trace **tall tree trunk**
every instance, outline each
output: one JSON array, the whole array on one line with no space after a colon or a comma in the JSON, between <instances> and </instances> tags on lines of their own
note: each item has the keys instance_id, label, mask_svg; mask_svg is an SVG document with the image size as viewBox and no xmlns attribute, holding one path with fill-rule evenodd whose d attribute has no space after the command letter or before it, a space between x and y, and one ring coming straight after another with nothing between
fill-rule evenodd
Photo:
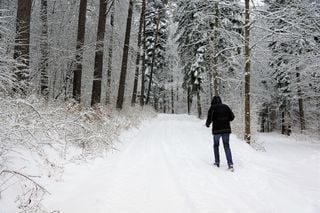
<instances>
[{"instance_id":1,"label":"tall tree trunk","mask_svg":"<svg viewBox=\"0 0 320 213\"><path fill-rule=\"evenodd\" d=\"M282 134L289 136L290 136L292 130L291 129L291 115L290 111L291 105L290 101L286 100L284 104L283 111L281 115L282 116L281 129Z\"/></svg>"},{"instance_id":2,"label":"tall tree trunk","mask_svg":"<svg viewBox=\"0 0 320 213\"><path fill-rule=\"evenodd\" d=\"M214 82L213 84L214 80L213 76L212 78L213 74L212 72L209 72L208 77L210 79L209 88L210 94L209 92L210 98L210 100L213 96L214 92L213 86Z\"/></svg>"},{"instance_id":3,"label":"tall tree trunk","mask_svg":"<svg viewBox=\"0 0 320 213\"><path fill-rule=\"evenodd\" d=\"M260 120L261 118L260 125L260 132L265 132L265 128L266 118L264 114L260 115Z\"/></svg>"},{"instance_id":4,"label":"tall tree trunk","mask_svg":"<svg viewBox=\"0 0 320 213\"><path fill-rule=\"evenodd\" d=\"M201 100L200 91L197 91L197 104L198 116L201 120L202 115L201 102Z\"/></svg>"},{"instance_id":5,"label":"tall tree trunk","mask_svg":"<svg viewBox=\"0 0 320 213\"><path fill-rule=\"evenodd\" d=\"M305 121L304 108L303 98L300 96L298 100L299 104L299 116L300 122L301 132L302 132L306 129L305 125Z\"/></svg>"},{"instance_id":6,"label":"tall tree trunk","mask_svg":"<svg viewBox=\"0 0 320 213\"><path fill-rule=\"evenodd\" d=\"M176 100L178 104L179 102L179 87L177 85L176 92Z\"/></svg>"},{"instance_id":7,"label":"tall tree trunk","mask_svg":"<svg viewBox=\"0 0 320 213\"><path fill-rule=\"evenodd\" d=\"M244 28L245 44L245 92L245 99L244 103L245 107L244 111L245 115L245 131L244 138L246 142L250 144L251 140L251 125L250 118L251 120L250 99L250 81L251 63L251 59L250 38L250 0L245 0L245 24Z\"/></svg>"},{"instance_id":8,"label":"tall tree trunk","mask_svg":"<svg viewBox=\"0 0 320 213\"><path fill-rule=\"evenodd\" d=\"M174 114L175 113L174 106L174 89L172 84L171 89L171 113Z\"/></svg>"},{"instance_id":9,"label":"tall tree trunk","mask_svg":"<svg viewBox=\"0 0 320 213\"><path fill-rule=\"evenodd\" d=\"M41 25L42 30L41 31L40 50L41 54L40 65L40 70L41 76L40 85L41 93L46 100L48 100L49 96L49 91L48 70L48 60L49 56L48 41L48 30L47 9L47 0L41 0L41 12L40 16L42 27Z\"/></svg>"},{"instance_id":10,"label":"tall tree trunk","mask_svg":"<svg viewBox=\"0 0 320 213\"><path fill-rule=\"evenodd\" d=\"M300 128L302 133L305 129L305 122L304 107L302 95L302 93L299 83L300 85L300 73L298 73L299 72L299 68L297 68L297 72L296 75L298 84L298 98L299 108L299 112Z\"/></svg>"},{"instance_id":11,"label":"tall tree trunk","mask_svg":"<svg viewBox=\"0 0 320 213\"><path fill-rule=\"evenodd\" d=\"M58 71L56 70L54 70L54 72L52 82L52 96L51 96L54 100L56 96L56 89L55 91L57 80Z\"/></svg>"},{"instance_id":12,"label":"tall tree trunk","mask_svg":"<svg viewBox=\"0 0 320 213\"><path fill-rule=\"evenodd\" d=\"M145 76L146 60L146 26L145 15L144 13L143 24L143 39L142 43L143 45L142 49L143 53L142 57L141 80L141 86L140 101L140 105L143 106L144 106L145 102L144 98L145 90ZM146 9L146 4L147 4L145 0L143 0L143 4L145 4L144 8L145 7Z\"/></svg>"},{"instance_id":13,"label":"tall tree trunk","mask_svg":"<svg viewBox=\"0 0 320 213\"><path fill-rule=\"evenodd\" d=\"M115 3L113 0L111 7L110 22L111 28L109 44L108 53L108 61L107 76L107 80L106 97L106 104L110 104L111 88L111 84L112 66L113 51L114 35L114 23L115 7Z\"/></svg>"},{"instance_id":14,"label":"tall tree trunk","mask_svg":"<svg viewBox=\"0 0 320 213\"><path fill-rule=\"evenodd\" d=\"M136 60L136 68L134 80L133 94L132 95L131 104L134 106L136 102L137 91L138 83L139 73L139 69L141 53L141 45L142 31L144 19L145 9L145 0L143 0L139 24L138 41L138 49L136 55L137 53Z\"/></svg>"},{"instance_id":15,"label":"tall tree trunk","mask_svg":"<svg viewBox=\"0 0 320 213\"><path fill-rule=\"evenodd\" d=\"M191 90L190 86L188 86L187 93L187 109L189 116L191 112L192 97Z\"/></svg>"},{"instance_id":16,"label":"tall tree trunk","mask_svg":"<svg viewBox=\"0 0 320 213\"><path fill-rule=\"evenodd\" d=\"M167 103L165 89L163 92L163 113L166 113L167 111Z\"/></svg>"},{"instance_id":17,"label":"tall tree trunk","mask_svg":"<svg viewBox=\"0 0 320 213\"><path fill-rule=\"evenodd\" d=\"M18 4L16 22L16 32L14 52L14 59L16 59L18 63L17 70L15 70L17 81L19 81L26 86L28 86L29 73L28 68L29 70L29 66L30 38L30 30L31 12L32 0L18 0ZM26 88L21 87L21 91L26 94Z\"/></svg>"},{"instance_id":18,"label":"tall tree trunk","mask_svg":"<svg viewBox=\"0 0 320 213\"><path fill-rule=\"evenodd\" d=\"M271 132L271 117L270 106L267 106L267 114L266 121L267 131L268 133Z\"/></svg>"},{"instance_id":19,"label":"tall tree trunk","mask_svg":"<svg viewBox=\"0 0 320 213\"><path fill-rule=\"evenodd\" d=\"M218 59L217 52L219 35L218 31L219 23L219 7L218 2L216 2L215 7L215 11L214 30L214 43L213 50L214 48L213 55L213 72L212 77L213 87L214 91L213 92L215 96L218 96L220 92L219 91L220 85L219 87L218 72Z\"/></svg>"},{"instance_id":20,"label":"tall tree trunk","mask_svg":"<svg viewBox=\"0 0 320 213\"><path fill-rule=\"evenodd\" d=\"M158 87L154 89L157 90L153 93L153 97L154 103L153 101L155 111L158 112L159 112L159 111L161 108L161 103L159 103L159 98L160 100L161 93ZM162 108L163 106L163 101L162 103Z\"/></svg>"},{"instance_id":21,"label":"tall tree trunk","mask_svg":"<svg viewBox=\"0 0 320 213\"><path fill-rule=\"evenodd\" d=\"M107 7L106 0L100 0L99 17L97 36L97 38L95 56L94 76L93 81L92 91L91 106L93 106L101 102L101 88L102 74L103 64L104 48L105 28L106 23Z\"/></svg>"},{"instance_id":22,"label":"tall tree trunk","mask_svg":"<svg viewBox=\"0 0 320 213\"><path fill-rule=\"evenodd\" d=\"M160 11L158 11L157 23L156 27L155 36L155 40L154 47L152 53L152 58L150 72L150 77L148 87L147 93L146 104L150 103L149 102L151 88L153 77L154 68L155 60L156 56L155 56L158 40L158 34L160 26Z\"/></svg>"},{"instance_id":23,"label":"tall tree trunk","mask_svg":"<svg viewBox=\"0 0 320 213\"><path fill-rule=\"evenodd\" d=\"M291 101L288 101L287 107L288 105L288 107L286 111L287 113L287 118L288 116L287 121L287 133L286 131L287 136L290 136L292 132L292 119L291 112L291 108L292 104L291 106Z\"/></svg>"},{"instance_id":24,"label":"tall tree trunk","mask_svg":"<svg viewBox=\"0 0 320 213\"><path fill-rule=\"evenodd\" d=\"M272 109L270 109L270 131L273 131L276 127L277 119L277 115L276 110Z\"/></svg>"},{"instance_id":25,"label":"tall tree trunk","mask_svg":"<svg viewBox=\"0 0 320 213\"><path fill-rule=\"evenodd\" d=\"M133 0L130 0L129 4L127 21L126 28L125 40L124 44L123 53L122 64L121 69L119 86L118 93L117 102L116 106L118 109L122 109L124 100L125 85L127 69L128 58L129 48L130 38L131 28L133 9Z\"/></svg>"},{"instance_id":26,"label":"tall tree trunk","mask_svg":"<svg viewBox=\"0 0 320 213\"><path fill-rule=\"evenodd\" d=\"M74 70L73 85L73 97L76 101L80 102L81 100L81 86L82 70L83 50L85 35L86 16L87 6L87 0L80 0L78 24L77 42L76 49L77 54L76 55L76 65Z\"/></svg>"},{"instance_id":27,"label":"tall tree trunk","mask_svg":"<svg viewBox=\"0 0 320 213\"><path fill-rule=\"evenodd\" d=\"M284 134L285 134L286 130L285 123L285 112L283 112L285 111L281 112L281 133Z\"/></svg>"},{"instance_id":28,"label":"tall tree trunk","mask_svg":"<svg viewBox=\"0 0 320 213\"><path fill-rule=\"evenodd\" d=\"M157 95L154 94L154 107L156 112L159 112L159 98L155 96Z\"/></svg>"}]
</instances>

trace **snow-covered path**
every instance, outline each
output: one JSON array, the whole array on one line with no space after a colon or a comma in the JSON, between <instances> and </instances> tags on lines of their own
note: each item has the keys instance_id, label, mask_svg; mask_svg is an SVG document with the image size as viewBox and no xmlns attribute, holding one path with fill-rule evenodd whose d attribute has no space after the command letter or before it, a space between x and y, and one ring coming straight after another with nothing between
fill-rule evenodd
<instances>
[{"instance_id":1,"label":"snow-covered path","mask_svg":"<svg viewBox=\"0 0 320 213\"><path fill-rule=\"evenodd\" d=\"M291 144L285 138L279 139L267 136L260 139L266 142L267 152L258 152L232 135L231 144L235 166L235 173L227 171L223 149L220 150L221 158L221 168L215 168L213 164L211 135L210 130L204 127L204 122L192 117L184 115L160 115L155 119L146 122L137 130L130 130L121 136L120 152L116 151L104 158L100 158L87 165L71 165L67 167L63 181L46 187L52 193L45 198L44 205L50 211L59 210L63 213L187 213L226 213L230 212L257 213L268 213L272 212L287 213L320 213L320 146L316 144L295 142Z\"/></svg>"}]
</instances>

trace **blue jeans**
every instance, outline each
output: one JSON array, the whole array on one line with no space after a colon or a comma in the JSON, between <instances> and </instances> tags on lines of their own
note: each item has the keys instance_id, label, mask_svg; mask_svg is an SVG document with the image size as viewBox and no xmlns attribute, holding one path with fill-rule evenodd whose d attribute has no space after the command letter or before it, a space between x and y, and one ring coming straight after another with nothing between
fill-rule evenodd
<instances>
[{"instance_id":1,"label":"blue jeans","mask_svg":"<svg viewBox=\"0 0 320 213\"><path fill-rule=\"evenodd\" d=\"M213 148L214 150L215 162L216 164L220 164L219 147L219 141L220 137L222 137L225 153L229 167L231 165L233 165L232 156L229 144L229 139L230 133L224 133L222 134L214 134L213 136L214 144Z\"/></svg>"}]
</instances>

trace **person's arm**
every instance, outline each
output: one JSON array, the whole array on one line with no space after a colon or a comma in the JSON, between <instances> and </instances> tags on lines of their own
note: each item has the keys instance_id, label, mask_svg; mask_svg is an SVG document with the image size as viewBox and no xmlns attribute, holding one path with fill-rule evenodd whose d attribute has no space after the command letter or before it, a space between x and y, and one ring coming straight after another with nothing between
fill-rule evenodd
<instances>
[{"instance_id":1,"label":"person's arm","mask_svg":"<svg viewBox=\"0 0 320 213\"><path fill-rule=\"evenodd\" d=\"M208 111L206 123L206 127L210 127L210 125L212 122L212 107L210 107L209 111Z\"/></svg>"}]
</instances>

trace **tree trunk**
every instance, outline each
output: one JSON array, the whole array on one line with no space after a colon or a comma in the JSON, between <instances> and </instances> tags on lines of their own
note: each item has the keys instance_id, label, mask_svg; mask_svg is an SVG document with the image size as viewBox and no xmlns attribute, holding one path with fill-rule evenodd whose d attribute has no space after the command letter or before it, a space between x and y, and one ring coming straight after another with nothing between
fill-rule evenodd
<instances>
[{"instance_id":1,"label":"tree trunk","mask_svg":"<svg viewBox=\"0 0 320 213\"><path fill-rule=\"evenodd\" d=\"M81 86L82 70L83 50L85 35L86 16L87 6L87 0L80 0L79 12L78 25L77 39L76 52L77 52L76 57L76 65L74 70L73 85L73 97L77 102L81 102Z\"/></svg>"},{"instance_id":2,"label":"tree trunk","mask_svg":"<svg viewBox=\"0 0 320 213\"><path fill-rule=\"evenodd\" d=\"M163 93L163 113L166 113L167 111L167 105L166 94L164 90Z\"/></svg>"},{"instance_id":3,"label":"tree trunk","mask_svg":"<svg viewBox=\"0 0 320 213\"><path fill-rule=\"evenodd\" d=\"M208 78L210 79L209 88L210 94L209 92L210 97L210 101L213 96L214 92L213 86L214 82L213 84L214 80L213 76L212 78L213 74L213 73L211 72L208 73Z\"/></svg>"},{"instance_id":4,"label":"tree trunk","mask_svg":"<svg viewBox=\"0 0 320 213\"><path fill-rule=\"evenodd\" d=\"M244 111L245 115L245 131L244 138L246 142L250 144L251 140L251 123L250 121L251 117L250 112L251 114L250 105L250 81L251 63L251 59L250 38L250 0L245 0L245 23L244 30L245 36L244 34L245 44L245 99L244 103L245 107Z\"/></svg>"},{"instance_id":5,"label":"tree trunk","mask_svg":"<svg viewBox=\"0 0 320 213\"><path fill-rule=\"evenodd\" d=\"M140 105L143 106L144 106L145 102L144 104L145 85L145 67L146 61L145 63L146 53L146 26L145 15L144 13L143 24L143 39L142 44L143 42L143 47L142 66L141 71L142 69L141 78L141 86L140 101ZM147 4L145 0L143 0L143 4L145 4L144 8L145 7L146 9L146 4Z\"/></svg>"},{"instance_id":6,"label":"tree trunk","mask_svg":"<svg viewBox=\"0 0 320 213\"><path fill-rule=\"evenodd\" d=\"M265 132L265 120L266 122L264 115L262 115L261 118L260 130L261 132Z\"/></svg>"},{"instance_id":7,"label":"tree trunk","mask_svg":"<svg viewBox=\"0 0 320 213\"><path fill-rule=\"evenodd\" d=\"M291 109L291 101L288 101L288 104L285 106L287 106L286 110L287 114L287 128L286 135L289 136L291 135L292 129L291 130L292 124Z\"/></svg>"},{"instance_id":8,"label":"tree trunk","mask_svg":"<svg viewBox=\"0 0 320 213\"><path fill-rule=\"evenodd\" d=\"M305 120L304 109L303 98L302 100L301 95L298 100L299 104L299 114L300 122L301 132L302 132L306 129L305 124Z\"/></svg>"},{"instance_id":9,"label":"tree trunk","mask_svg":"<svg viewBox=\"0 0 320 213\"><path fill-rule=\"evenodd\" d=\"M200 118L202 118L202 114L201 101L200 91L197 91L197 104L198 114L198 118L202 119Z\"/></svg>"},{"instance_id":10,"label":"tree trunk","mask_svg":"<svg viewBox=\"0 0 320 213\"><path fill-rule=\"evenodd\" d=\"M31 12L32 0L18 0L18 4L16 22L16 32L14 52L14 59L16 59L18 64L17 69L15 72L17 80L24 84L24 83L28 86L29 73L28 68L29 70L29 66L30 38L30 30ZM21 90L25 95L26 92L26 88L22 87Z\"/></svg>"},{"instance_id":11,"label":"tree trunk","mask_svg":"<svg viewBox=\"0 0 320 213\"><path fill-rule=\"evenodd\" d=\"M100 103L101 101L101 88L102 74L103 64L104 48L105 28L106 23L107 7L106 0L100 0L99 18L97 35L97 39L95 57L94 75L93 82L92 91L91 106L93 106Z\"/></svg>"},{"instance_id":12,"label":"tree trunk","mask_svg":"<svg viewBox=\"0 0 320 213\"><path fill-rule=\"evenodd\" d=\"M267 106L267 113L266 124L268 134L270 131L271 133L271 117L270 106Z\"/></svg>"},{"instance_id":13,"label":"tree trunk","mask_svg":"<svg viewBox=\"0 0 320 213\"><path fill-rule=\"evenodd\" d=\"M107 80L106 97L106 104L110 104L111 88L111 84L112 66L113 51L114 33L114 23L115 7L114 2L113 0L111 7L110 22L111 28L109 45L108 52L108 61L107 76Z\"/></svg>"},{"instance_id":14,"label":"tree trunk","mask_svg":"<svg viewBox=\"0 0 320 213\"><path fill-rule=\"evenodd\" d=\"M299 70L297 67L297 72L296 74L298 86L298 97L299 109L299 113L300 127L302 133L305 129L305 122L304 107L302 95L302 93L299 83L300 85L300 75Z\"/></svg>"},{"instance_id":15,"label":"tree trunk","mask_svg":"<svg viewBox=\"0 0 320 213\"><path fill-rule=\"evenodd\" d=\"M156 91L153 93L153 97L154 103L153 101L155 111L158 112L159 112L159 111L161 108L161 103L159 103L159 101L161 94L160 90L157 88L156 87ZM163 106L163 101L162 103L162 108ZM156 95L160 94L159 95L159 96Z\"/></svg>"},{"instance_id":16,"label":"tree trunk","mask_svg":"<svg viewBox=\"0 0 320 213\"><path fill-rule=\"evenodd\" d=\"M149 102L150 93L151 89L153 75L154 69L155 58L156 58L155 54L158 41L158 34L160 26L160 11L158 11L157 24L155 34L155 40L154 47L152 53L152 58L150 72L150 77L148 87L147 93L146 104L150 103Z\"/></svg>"},{"instance_id":17,"label":"tree trunk","mask_svg":"<svg viewBox=\"0 0 320 213\"><path fill-rule=\"evenodd\" d=\"M260 127L260 132L265 132L266 121L267 119L266 120L267 116L266 109L262 109L260 113L259 112Z\"/></svg>"},{"instance_id":18,"label":"tree trunk","mask_svg":"<svg viewBox=\"0 0 320 213\"><path fill-rule=\"evenodd\" d=\"M124 44L123 53L122 64L121 69L119 86L118 93L117 102L116 106L118 109L122 109L124 100L125 85L127 69L128 58L129 48L130 38L131 28L133 9L133 0L130 0L129 4L127 21L126 28L125 40Z\"/></svg>"},{"instance_id":19,"label":"tree trunk","mask_svg":"<svg viewBox=\"0 0 320 213\"><path fill-rule=\"evenodd\" d=\"M177 85L176 92L176 100L178 104L179 102L179 87Z\"/></svg>"},{"instance_id":20,"label":"tree trunk","mask_svg":"<svg viewBox=\"0 0 320 213\"><path fill-rule=\"evenodd\" d=\"M284 107L283 112L281 114L282 118L281 127L281 133L285 135L290 136L292 130L291 129L291 119L289 107L291 106L290 101L286 101Z\"/></svg>"},{"instance_id":21,"label":"tree trunk","mask_svg":"<svg viewBox=\"0 0 320 213\"><path fill-rule=\"evenodd\" d=\"M174 89L172 84L171 89L171 113L174 114L175 113L174 106Z\"/></svg>"},{"instance_id":22,"label":"tree trunk","mask_svg":"<svg viewBox=\"0 0 320 213\"><path fill-rule=\"evenodd\" d=\"M217 52L219 35L218 31L219 23L219 9L218 2L216 2L215 7L215 12L214 31L214 44L213 65L213 76L212 74L213 80L212 78L213 83L213 87L214 91L213 92L215 96L218 96L220 92L219 91L220 85L219 87L218 74L218 59Z\"/></svg>"},{"instance_id":23,"label":"tree trunk","mask_svg":"<svg viewBox=\"0 0 320 213\"><path fill-rule=\"evenodd\" d=\"M270 132L274 130L276 128L277 118L277 114L275 109L270 109Z\"/></svg>"},{"instance_id":24,"label":"tree trunk","mask_svg":"<svg viewBox=\"0 0 320 213\"><path fill-rule=\"evenodd\" d=\"M138 49L136 55L137 53L136 60L136 68L134 82L133 92L132 97L131 104L134 106L136 102L137 91L138 83L139 73L139 69L141 53L141 44L142 30L144 21L145 7L145 0L143 0L139 24L138 41Z\"/></svg>"},{"instance_id":25,"label":"tree trunk","mask_svg":"<svg viewBox=\"0 0 320 213\"><path fill-rule=\"evenodd\" d=\"M285 112L283 112L285 111L281 112L281 133L284 134L285 134L286 130L285 123Z\"/></svg>"},{"instance_id":26,"label":"tree trunk","mask_svg":"<svg viewBox=\"0 0 320 213\"><path fill-rule=\"evenodd\" d=\"M159 100L158 99L160 98L155 97L155 94L154 97L154 108L156 112L159 112Z\"/></svg>"},{"instance_id":27,"label":"tree trunk","mask_svg":"<svg viewBox=\"0 0 320 213\"><path fill-rule=\"evenodd\" d=\"M41 0L41 12L40 17L42 26L40 27L42 28L41 32L40 47L41 56L40 63L40 71L41 75L40 86L42 96L47 100L48 100L49 96L49 91L48 70L48 60L49 56L48 41L48 30L47 9L47 0Z\"/></svg>"},{"instance_id":28,"label":"tree trunk","mask_svg":"<svg viewBox=\"0 0 320 213\"><path fill-rule=\"evenodd\" d=\"M190 87L188 87L187 92L187 109L189 116L191 112L192 97L191 92L191 91Z\"/></svg>"}]
</instances>

